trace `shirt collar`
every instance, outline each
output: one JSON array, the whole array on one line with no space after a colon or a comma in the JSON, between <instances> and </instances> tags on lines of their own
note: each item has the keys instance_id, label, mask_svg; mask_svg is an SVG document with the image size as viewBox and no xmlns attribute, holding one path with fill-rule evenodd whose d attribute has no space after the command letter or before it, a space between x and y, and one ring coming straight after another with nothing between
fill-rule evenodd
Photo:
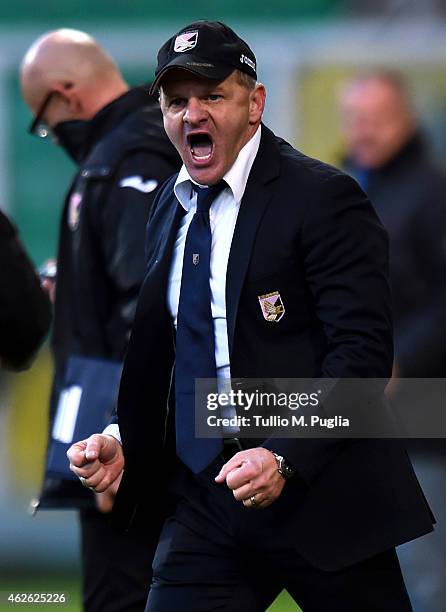
<instances>
[{"instance_id":1,"label":"shirt collar","mask_svg":"<svg viewBox=\"0 0 446 612\"><path fill-rule=\"evenodd\" d=\"M242 199L251 169L259 149L261 136L261 125L255 133L240 151L234 163L227 173L223 177L231 190L234 200L234 205L238 206ZM190 183L199 184L191 178L184 164L183 165L175 182L174 189L175 196L186 211L190 209L191 205L191 201L194 194Z\"/></svg>"}]
</instances>

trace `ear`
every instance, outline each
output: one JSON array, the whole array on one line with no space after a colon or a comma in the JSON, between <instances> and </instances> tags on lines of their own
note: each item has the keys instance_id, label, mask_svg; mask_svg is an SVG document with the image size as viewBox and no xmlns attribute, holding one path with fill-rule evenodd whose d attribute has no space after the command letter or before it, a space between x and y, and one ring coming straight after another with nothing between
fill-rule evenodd
<instances>
[{"instance_id":1,"label":"ear","mask_svg":"<svg viewBox=\"0 0 446 612\"><path fill-rule=\"evenodd\" d=\"M254 89L250 93L249 118L250 124L255 124L261 121L262 115L264 110L266 98L266 89L262 83L257 83Z\"/></svg>"},{"instance_id":2,"label":"ear","mask_svg":"<svg viewBox=\"0 0 446 612\"><path fill-rule=\"evenodd\" d=\"M83 111L83 106L82 99L74 83L70 81L58 81L53 86L53 90L59 94L67 108L73 115L81 115Z\"/></svg>"}]
</instances>

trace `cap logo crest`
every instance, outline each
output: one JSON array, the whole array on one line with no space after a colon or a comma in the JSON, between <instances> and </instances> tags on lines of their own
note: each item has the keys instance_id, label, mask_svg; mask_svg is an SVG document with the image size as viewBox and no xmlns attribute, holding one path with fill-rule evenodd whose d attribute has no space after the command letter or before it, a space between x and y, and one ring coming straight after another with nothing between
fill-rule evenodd
<instances>
[{"instance_id":1,"label":"cap logo crest","mask_svg":"<svg viewBox=\"0 0 446 612\"><path fill-rule=\"evenodd\" d=\"M174 45L174 51L180 53L188 51L192 49L197 45L198 35L198 31L194 31L190 32L186 32L181 34L176 37Z\"/></svg>"}]
</instances>

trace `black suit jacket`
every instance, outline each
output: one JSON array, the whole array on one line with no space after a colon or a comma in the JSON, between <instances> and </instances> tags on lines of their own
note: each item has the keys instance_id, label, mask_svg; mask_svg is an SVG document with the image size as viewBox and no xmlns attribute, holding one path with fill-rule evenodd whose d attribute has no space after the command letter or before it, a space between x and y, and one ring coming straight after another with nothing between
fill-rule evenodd
<instances>
[{"instance_id":1,"label":"black suit jacket","mask_svg":"<svg viewBox=\"0 0 446 612\"><path fill-rule=\"evenodd\" d=\"M226 303L231 372L235 378L260 377L386 378L391 375L392 358L391 308L387 275L387 237L366 196L352 179L332 167L304 156L263 126L260 148L250 174L236 224L227 268ZM271 507L277 514L277 535L295 546L299 553L321 568L338 569L432 530L432 519L404 450L389 441L316 439L269 439L263 445L283 455L295 466L298 475L287 483L280 499ZM124 477L115 504L115 523L125 524L149 487L152 493L151 508L161 505L164 475L162 460L166 452L165 437L168 399L174 362L174 343L171 320L166 307L167 281L181 209L173 194L174 176L159 193L148 227L147 275L143 284L121 382L118 416L126 462ZM279 290L287 312L278 324L264 320L257 296Z\"/></svg>"}]
</instances>

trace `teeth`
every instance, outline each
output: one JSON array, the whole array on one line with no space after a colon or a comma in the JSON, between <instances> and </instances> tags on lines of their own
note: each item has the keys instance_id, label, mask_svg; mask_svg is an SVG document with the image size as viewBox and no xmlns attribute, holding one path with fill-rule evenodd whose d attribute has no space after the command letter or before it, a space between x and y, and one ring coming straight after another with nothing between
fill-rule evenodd
<instances>
[{"instance_id":1,"label":"teeth","mask_svg":"<svg viewBox=\"0 0 446 612\"><path fill-rule=\"evenodd\" d=\"M192 154L194 158L201 161L210 159L211 155L211 153L207 154L208 155L200 156L196 155L193 149L191 149Z\"/></svg>"}]
</instances>

